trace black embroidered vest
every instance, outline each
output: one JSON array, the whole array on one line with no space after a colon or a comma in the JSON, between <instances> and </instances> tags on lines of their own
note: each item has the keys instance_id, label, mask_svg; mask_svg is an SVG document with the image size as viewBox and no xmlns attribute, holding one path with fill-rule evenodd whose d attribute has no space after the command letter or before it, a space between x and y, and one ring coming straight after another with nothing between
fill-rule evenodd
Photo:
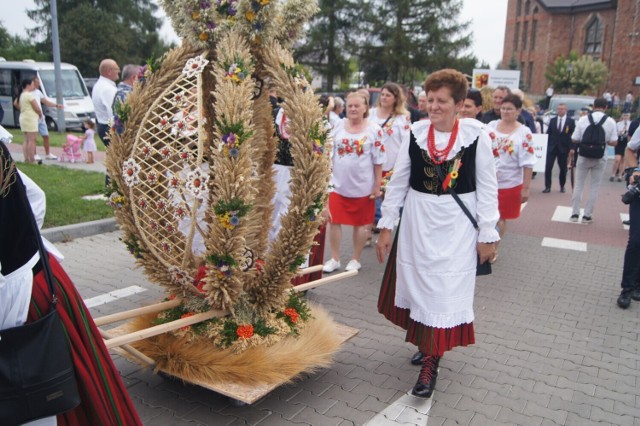
<instances>
[{"instance_id":1,"label":"black embroidered vest","mask_svg":"<svg viewBox=\"0 0 640 426\"><path fill-rule=\"evenodd\" d=\"M14 163L5 144L0 141L0 172L4 185L0 185L0 235L0 261L2 274L7 275L25 265L38 250L37 239L28 215L32 215L32 211L26 195L26 191L23 183L15 168L10 170L10 165Z\"/></svg>"},{"instance_id":2,"label":"black embroidered vest","mask_svg":"<svg viewBox=\"0 0 640 426\"><path fill-rule=\"evenodd\" d=\"M421 149L416 143L415 136L411 132L409 148L409 154L411 161L410 187L419 192L439 195L446 194L442 187L442 181L439 177L436 169L436 165L432 162L427 152ZM449 169L453 164L456 159L460 159L462 164L458 171L458 177L453 188L456 193L462 194L476 191L476 181L475 158L478 138L471 145L463 148L452 159L445 161L440 167L444 178L449 173Z\"/></svg>"}]
</instances>

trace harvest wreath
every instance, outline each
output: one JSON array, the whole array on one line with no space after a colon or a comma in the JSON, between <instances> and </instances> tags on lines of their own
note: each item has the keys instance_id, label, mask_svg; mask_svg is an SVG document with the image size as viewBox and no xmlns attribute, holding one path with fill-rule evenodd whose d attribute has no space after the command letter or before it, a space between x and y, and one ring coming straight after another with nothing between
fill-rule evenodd
<instances>
[{"instance_id":1,"label":"harvest wreath","mask_svg":"<svg viewBox=\"0 0 640 426\"><path fill-rule=\"evenodd\" d=\"M118 119L121 132L112 131L106 163L112 182L109 197L126 244L148 277L181 301L181 305L147 319L142 327L213 310L225 311L229 315L176 330L168 338L194 348L216 348L238 354L257 346L268 347L283 339L294 339L306 332L307 324L318 323L315 312L291 291L291 281L310 249L319 225L319 214L326 200L330 174L329 153L331 149L318 100L287 48L318 5L312 1L290 0L286 2L264 0L212 1L179 0L162 2L184 43L145 69L144 80L136 85ZM289 210L281 220L282 229L270 244L267 238L273 210L273 165L277 144L265 80L269 82L283 98L294 165L291 171Z\"/></svg>"}]
</instances>

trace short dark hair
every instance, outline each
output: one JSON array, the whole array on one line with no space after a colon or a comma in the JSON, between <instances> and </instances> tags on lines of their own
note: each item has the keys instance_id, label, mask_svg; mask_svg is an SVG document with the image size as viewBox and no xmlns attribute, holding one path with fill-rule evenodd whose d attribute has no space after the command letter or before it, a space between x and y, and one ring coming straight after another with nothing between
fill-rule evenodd
<instances>
[{"instance_id":1,"label":"short dark hair","mask_svg":"<svg viewBox=\"0 0 640 426\"><path fill-rule=\"evenodd\" d=\"M518 96L514 94L508 94L503 98L502 102L503 106L506 103L510 103L516 107L518 109L522 108L522 101L519 96Z\"/></svg>"},{"instance_id":2,"label":"short dark hair","mask_svg":"<svg viewBox=\"0 0 640 426\"><path fill-rule=\"evenodd\" d=\"M430 74L425 81L424 85L424 89L426 92L440 90L443 86L449 89L456 104L464 100L466 96L468 88L468 82L464 74L454 69L443 69Z\"/></svg>"},{"instance_id":3,"label":"short dark hair","mask_svg":"<svg viewBox=\"0 0 640 426\"><path fill-rule=\"evenodd\" d=\"M595 109L606 109L608 106L608 102L605 98L599 97L600 98L596 98L593 105Z\"/></svg>"},{"instance_id":4,"label":"short dark hair","mask_svg":"<svg viewBox=\"0 0 640 426\"><path fill-rule=\"evenodd\" d=\"M471 99L474 103L476 107L481 107L483 104L483 100L482 95L480 91L474 88L468 90L466 98Z\"/></svg>"}]
</instances>

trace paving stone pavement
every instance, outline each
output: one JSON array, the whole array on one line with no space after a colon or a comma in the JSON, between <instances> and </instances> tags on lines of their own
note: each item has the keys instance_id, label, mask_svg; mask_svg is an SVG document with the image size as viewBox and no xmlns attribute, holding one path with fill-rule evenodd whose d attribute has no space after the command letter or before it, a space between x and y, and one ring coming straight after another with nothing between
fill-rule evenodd
<instances>
[{"instance_id":1,"label":"paving stone pavement","mask_svg":"<svg viewBox=\"0 0 640 426\"><path fill-rule=\"evenodd\" d=\"M610 244L611 234L624 239L618 215L625 210L617 198L620 188L610 186L611 197L599 200L596 216L600 221L586 226L563 224L568 230L589 243L587 252L541 247L542 236L554 237L549 213L556 204L569 205L565 195L541 195L542 177L534 180L531 201L500 246L500 257L491 276L477 279L475 307L476 345L447 352L441 363L437 387L430 402L407 396L417 377L418 368L408 363L415 347L404 342L404 333L376 312L377 297L384 266L377 263L372 247L364 250L360 275L310 291L306 297L322 305L340 322L360 330L356 336L343 345L332 366L298 378L294 383L278 388L252 406L239 407L224 396L153 373L114 354L115 362L145 424L162 425L395 425L399 424L458 425L621 425L640 426L640 303L634 303L627 311L616 307L625 241ZM67 257L63 264L86 299L121 288L138 284L148 291L92 308L95 317L156 302L162 297L162 290L147 281L121 242L119 231L57 244ZM342 261L345 266L350 254L350 228L345 228Z\"/></svg>"}]
</instances>

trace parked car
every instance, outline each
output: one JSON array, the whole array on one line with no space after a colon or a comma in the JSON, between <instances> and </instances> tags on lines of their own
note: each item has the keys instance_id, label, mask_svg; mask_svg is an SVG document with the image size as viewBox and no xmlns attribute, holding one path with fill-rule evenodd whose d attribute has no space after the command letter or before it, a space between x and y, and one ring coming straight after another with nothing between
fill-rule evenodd
<instances>
[{"instance_id":1,"label":"parked car","mask_svg":"<svg viewBox=\"0 0 640 426\"><path fill-rule=\"evenodd\" d=\"M47 98L56 99L56 89L54 67L53 62L36 62L32 60L22 61L0 61L0 102L5 112L2 122L2 126L19 127L19 111L12 105L13 101L18 95L20 91L20 82L24 79L38 76L42 82L40 89ZM83 121L87 118L95 118L94 107L88 91L80 73L73 64L61 63L61 82L65 124L66 128L81 128ZM46 122L50 130L54 131L58 130L58 109L44 106L43 111Z\"/></svg>"},{"instance_id":2,"label":"parked car","mask_svg":"<svg viewBox=\"0 0 640 426\"><path fill-rule=\"evenodd\" d=\"M573 95L566 95L562 94L560 95L555 95L551 98L548 109L543 116L543 120L546 126L551 119L557 115L557 106L560 104L566 104L568 110L567 115L577 120L580 116L581 109L585 107L592 107L595 99L593 96Z\"/></svg>"}]
</instances>

